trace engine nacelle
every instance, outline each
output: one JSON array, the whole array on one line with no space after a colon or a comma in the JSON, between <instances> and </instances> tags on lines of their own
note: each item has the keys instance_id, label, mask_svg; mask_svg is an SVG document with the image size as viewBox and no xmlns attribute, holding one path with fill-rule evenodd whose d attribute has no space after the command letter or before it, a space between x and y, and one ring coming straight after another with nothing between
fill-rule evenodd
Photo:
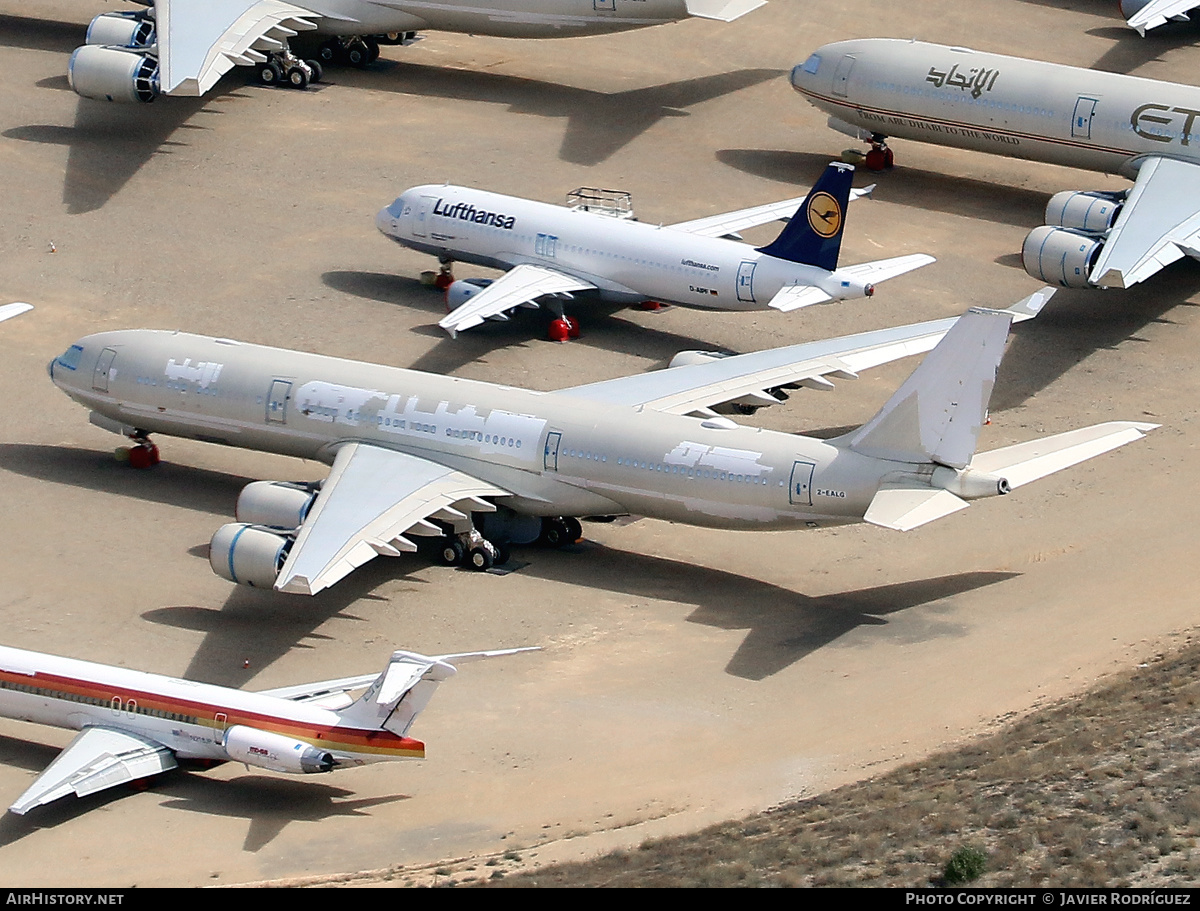
<instances>
[{"instance_id":1,"label":"engine nacelle","mask_svg":"<svg viewBox=\"0 0 1200 911\"><path fill-rule=\"evenodd\" d=\"M73 53L68 66L68 78L71 88L82 97L112 102L149 103L160 93L159 65L156 59L133 50L84 44Z\"/></svg>"},{"instance_id":2,"label":"engine nacelle","mask_svg":"<svg viewBox=\"0 0 1200 911\"><path fill-rule=\"evenodd\" d=\"M284 482L257 481L246 486L239 495L235 510L237 522L288 530L296 529L302 524L316 496L316 489L312 485Z\"/></svg>"},{"instance_id":3,"label":"engine nacelle","mask_svg":"<svg viewBox=\"0 0 1200 911\"><path fill-rule=\"evenodd\" d=\"M875 290L874 285L835 271L816 283L819 288L835 300L841 300L873 296Z\"/></svg>"},{"instance_id":4,"label":"engine nacelle","mask_svg":"<svg viewBox=\"0 0 1200 911\"><path fill-rule=\"evenodd\" d=\"M1095 287L1088 279L1103 246L1103 239L1094 235L1051 226L1041 226L1031 231L1024 241L1021 257L1023 266L1028 274L1043 281L1073 288Z\"/></svg>"},{"instance_id":5,"label":"engine nacelle","mask_svg":"<svg viewBox=\"0 0 1200 911\"><path fill-rule=\"evenodd\" d=\"M956 469L944 466L939 466L934 469L930 479L931 486L941 488L968 500L1008 494L1011 488L1007 479L990 473L971 469Z\"/></svg>"},{"instance_id":6,"label":"engine nacelle","mask_svg":"<svg viewBox=\"0 0 1200 911\"><path fill-rule=\"evenodd\" d=\"M1046 207L1045 218L1047 226L1055 226L1092 233L1104 233L1112 227L1123 206L1123 197L1115 194L1092 192L1063 191L1052 196Z\"/></svg>"},{"instance_id":7,"label":"engine nacelle","mask_svg":"<svg viewBox=\"0 0 1200 911\"><path fill-rule=\"evenodd\" d=\"M446 288L446 296L447 312L452 311L463 305L467 300L492 283L491 279L465 279L455 281Z\"/></svg>"},{"instance_id":8,"label":"engine nacelle","mask_svg":"<svg viewBox=\"0 0 1200 911\"><path fill-rule=\"evenodd\" d=\"M332 771L336 762L331 753L318 749L310 744L278 734L242 725L235 725L226 731L223 745L232 760L278 772L297 774L312 774Z\"/></svg>"},{"instance_id":9,"label":"engine nacelle","mask_svg":"<svg viewBox=\"0 0 1200 911\"><path fill-rule=\"evenodd\" d=\"M85 45L145 48L153 46L156 40L155 22L144 14L128 12L112 12L102 14L93 19L88 28L85 40Z\"/></svg>"},{"instance_id":10,"label":"engine nacelle","mask_svg":"<svg viewBox=\"0 0 1200 911\"><path fill-rule=\"evenodd\" d=\"M273 587L293 542L292 538L262 527L240 523L230 523L219 528L210 542L210 565L215 573L228 581L253 587L269 589Z\"/></svg>"},{"instance_id":11,"label":"engine nacelle","mask_svg":"<svg viewBox=\"0 0 1200 911\"><path fill-rule=\"evenodd\" d=\"M1122 16L1127 19L1131 18L1148 4L1151 0L1119 0L1119 6Z\"/></svg>"}]
</instances>

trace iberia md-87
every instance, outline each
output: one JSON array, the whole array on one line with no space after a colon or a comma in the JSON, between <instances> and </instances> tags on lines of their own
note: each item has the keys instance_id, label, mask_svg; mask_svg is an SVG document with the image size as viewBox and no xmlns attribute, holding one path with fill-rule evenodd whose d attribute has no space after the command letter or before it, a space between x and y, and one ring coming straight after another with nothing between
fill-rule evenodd
<instances>
[{"instance_id":1,"label":"iberia md-87","mask_svg":"<svg viewBox=\"0 0 1200 911\"><path fill-rule=\"evenodd\" d=\"M1135 181L1125 192L1062 192L1052 197L1046 209L1046 224L1027 235L1022 252L1025 269L1035 277L1069 287L1129 287L1185 255L1200 259L1200 88L947 46L895 39L861 39L825 45L792 70L791 84L814 105L830 115L829 126L873 143L867 166L880 168L891 162L885 139L897 137L1122 175Z\"/></svg>"}]
</instances>

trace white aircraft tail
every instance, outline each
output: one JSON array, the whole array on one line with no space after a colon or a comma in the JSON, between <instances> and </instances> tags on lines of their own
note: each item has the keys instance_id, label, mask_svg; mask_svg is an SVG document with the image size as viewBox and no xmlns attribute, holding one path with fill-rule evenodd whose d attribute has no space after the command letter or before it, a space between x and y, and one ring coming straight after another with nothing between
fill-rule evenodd
<instances>
[{"instance_id":1,"label":"white aircraft tail","mask_svg":"<svg viewBox=\"0 0 1200 911\"><path fill-rule=\"evenodd\" d=\"M430 657L407 651L397 651L392 654L386 667L364 693L353 703L338 713L343 722L358 727L385 730L404 736L416 718L427 705L439 684L457 673L456 664L536 650L532 648L509 649L463 653Z\"/></svg>"}]
</instances>

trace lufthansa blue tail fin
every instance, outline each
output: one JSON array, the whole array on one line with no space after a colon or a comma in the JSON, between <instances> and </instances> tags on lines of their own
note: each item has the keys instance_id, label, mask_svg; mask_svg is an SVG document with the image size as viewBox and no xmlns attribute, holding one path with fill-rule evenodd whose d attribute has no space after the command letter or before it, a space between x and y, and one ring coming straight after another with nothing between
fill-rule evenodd
<instances>
[{"instance_id":1,"label":"lufthansa blue tail fin","mask_svg":"<svg viewBox=\"0 0 1200 911\"><path fill-rule=\"evenodd\" d=\"M846 209L850 196L854 167L848 164L832 162L779 236L771 244L757 249L761 253L791 262L815 266L831 272L836 269L839 255Z\"/></svg>"}]
</instances>

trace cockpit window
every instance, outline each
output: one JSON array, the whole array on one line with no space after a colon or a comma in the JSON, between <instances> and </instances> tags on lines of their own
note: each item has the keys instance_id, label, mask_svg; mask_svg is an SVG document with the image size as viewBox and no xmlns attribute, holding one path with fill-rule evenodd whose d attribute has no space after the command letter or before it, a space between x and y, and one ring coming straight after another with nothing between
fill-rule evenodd
<instances>
[{"instance_id":1,"label":"cockpit window","mask_svg":"<svg viewBox=\"0 0 1200 911\"><path fill-rule=\"evenodd\" d=\"M66 352L58 357L56 363L57 365L70 370L76 370L81 357L83 353L83 348L78 345L72 345Z\"/></svg>"},{"instance_id":2,"label":"cockpit window","mask_svg":"<svg viewBox=\"0 0 1200 911\"><path fill-rule=\"evenodd\" d=\"M803 71L809 74L816 74L820 66L821 58L819 54L811 54L802 67Z\"/></svg>"}]
</instances>

